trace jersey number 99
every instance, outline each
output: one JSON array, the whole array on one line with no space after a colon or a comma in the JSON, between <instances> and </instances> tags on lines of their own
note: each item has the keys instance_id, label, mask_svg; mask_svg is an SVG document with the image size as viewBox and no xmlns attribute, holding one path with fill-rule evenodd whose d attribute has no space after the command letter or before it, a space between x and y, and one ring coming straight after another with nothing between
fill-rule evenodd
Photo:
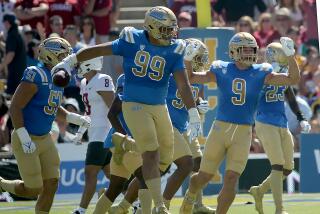
<instances>
[{"instance_id":1,"label":"jersey number 99","mask_svg":"<svg viewBox=\"0 0 320 214\"><path fill-rule=\"evenodd\" d=\"M233 93L237 96L233 96L232 95L231 100L234 105L243 105L245 103L246 99L246 81L243 79L239 78L235 78L232 83L232 89Z\"/></svg>"},{"instance_id":2,"label":"jersey number 99","mask_svg":"<svg viewBox=\"0 0 320 214\"><path fill-rule=\"evenodd\" d=\"M135 65L139 67L137 68L132 68L132 71L135 76L142 77L146 76L147 72L150 79L157 81L159 81L162 79L164 72L165 63L165 59L159 56L153 56L152 59L149 53L150 52L142 51L138 51L136 54L134 61ZM148 73L148 66L151 70L152 71Z\"/></svg>"}]
</instances>

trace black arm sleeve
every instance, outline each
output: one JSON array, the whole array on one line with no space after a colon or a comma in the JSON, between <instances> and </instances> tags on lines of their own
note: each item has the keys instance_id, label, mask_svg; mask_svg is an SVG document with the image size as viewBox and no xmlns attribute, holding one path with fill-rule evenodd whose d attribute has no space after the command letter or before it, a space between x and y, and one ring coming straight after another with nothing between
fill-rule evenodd
<instances>
[{"instance_id":1,"label":"black arm sleeve","mask_svg":"<svg viewBox=\"0 0 320 214\"><path fill-rule=\"evenodd\" d=\"M122 112L122 102L119 97L118 94L114 99L112 104L108 113L108 118L112 126L116 131L121 133L125 135L127 134L117 116L118 116L118 114Z\"/></svg>"},{"instance_id":2,"label":"black arm sleeve","mask_svg":"<svg viewBox=\"0 0 320 214\"><path fill-rule=\"evenodd\" d=\"M285 91L285 95L288 101L288 103L290 107L290 108L296 116L298 121L302 121L305 120L304 116L300 110L298 104L296 100L296 97L292 88L293 87L287 87L289 88Z\"/></svg>"}]
</instances>

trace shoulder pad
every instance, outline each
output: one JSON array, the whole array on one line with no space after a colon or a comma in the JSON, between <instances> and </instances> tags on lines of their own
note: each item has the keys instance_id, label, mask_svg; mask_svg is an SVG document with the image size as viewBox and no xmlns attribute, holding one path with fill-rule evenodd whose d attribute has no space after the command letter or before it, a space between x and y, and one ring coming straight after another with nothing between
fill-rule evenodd
<instances>
[{"instance_id":1,"label":"shoulder pad","mask_svg":"<svg viewBox=\"0 0 320 214\"><path fill-rule=\"evenodd\" d=\"M46 72L42 69L35 66L31 66L26 69L26 79L28 79L30 81L34 82L35 77L36 78L40 80L41 81L40 83L44 84L48 84L48 80ZM38 77L38 78L36 77L37 75Z\"/></svg>"},{"instance_id":2,"label":"shoulder pad","mask_svg":"<svg viewBox=\"0 0 320 214\"><path fill-rule=\"evenodd\" d=\"M272 71L272 65L268 63L262 63L260 69L258 70L267 72L269 71Z\"/></svg>"},{"instance_id":3,"label":"shoulder pad","mask_svg":"<svg viewBox=\"0 0 320 214\"><path fill-rule=\"evenodd\" d=\"M181 55L183 54L186 46L186 42L184 40L180 39L176 39L175 42L176 47L174 51L174 53Z\"/></svg>"},{"instance_id":4,"label":"shoulder pad","mask_svg":"<svg viewBox=\"0 0 320 214\"><path fill-rule=\"evenodd\" d=\"M218 69L219 69L223 67L223 64L221 60L217 60L213 61L211 65L213 67L211 68Z\"/></svg>"},{"instance_id":5,"label":"shoulder pad","mask_svg":"<svg viewBox=\"0 0 320 214\"><path fill-rule=\"evenodd\" d=\"M133 43L131 44L135 43L134 34L134 32L137 30L133 27L125 27L121 32L119 36L119 38L124 40L129 43Z\"/></svg>"}]
</instances>

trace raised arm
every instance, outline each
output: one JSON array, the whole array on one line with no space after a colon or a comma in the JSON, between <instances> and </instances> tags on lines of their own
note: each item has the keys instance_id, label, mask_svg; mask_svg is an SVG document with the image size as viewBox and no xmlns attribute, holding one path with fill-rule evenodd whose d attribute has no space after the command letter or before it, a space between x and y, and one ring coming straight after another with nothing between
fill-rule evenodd
<instances>
[{"instance_id":1,"label":"raised arm","mask_svg":"<svg viewBox=\"0 0 320 214\"><path fill-rule=\"evenodd\" d=\"M298 83L300 79L300 71L297 63L294 56L295 52L294 48L294 44L293 40L287 37L281 37L280 40L281 46L282 44L283 51L288 58L288 63L289 69L288 74L278 73L273 72L267 75L265 81L266 84L275 85L291 85L298 84Z\"/></svg>"},{"instance_id":2,"label":"raised arm","mask_svg":"<svg viewBox=\"0 0 320 214\"><path fill-rule=\"evenodd\" d=\"M294 85L299 83L300 77L300 71L294 56L289 56L288 59L289 67L288 71L289 70L288 74L281 73L277 73L273 72L267 75L265 81L266 84L273 85Z\"/></svg>"},{"instance_id":3,"label":"raised arm","mask_svg":"<svg viewBox=\"0 0 320 214\"><path fill-rule=\"evenodd\" d=\"M102 56L108 56L113 54L112 49L112 42L108 42L106 43L105 43L82 49L76 54L77 62L80 62L88 60L94 58Z\"/></svg>"}]
</instances>

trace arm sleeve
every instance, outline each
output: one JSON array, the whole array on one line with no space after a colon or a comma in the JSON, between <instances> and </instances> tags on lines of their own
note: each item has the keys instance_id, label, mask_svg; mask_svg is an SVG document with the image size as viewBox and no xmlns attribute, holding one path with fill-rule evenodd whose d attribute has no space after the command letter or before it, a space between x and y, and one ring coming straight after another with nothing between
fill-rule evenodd
<instances>
[{"instance_id":1,"label":"arm sleeve","mask_svg":"<svg viewBox=\"0 0 320 214\"><path fill-rule=\"evenodd\" d=\"M304 116L300 110L300 109L296 100L295 94L294 93L292 87L287 87L289 88L285 91L285 95L288 101L289 106L292 111L296 116L298 121L300 121L305 120Z\"/></svg>"},{"instance_id":2,"label":"arm sleeve","mask_svg":"<svg viewBox=\"0 0 320 214\"><path fill-rule=\"evenodd\" d=\"M104 76L100 78L96 86L96 91L114 91L115 89L112 79L110 76Z\"/></svg>"}]
</instances>

